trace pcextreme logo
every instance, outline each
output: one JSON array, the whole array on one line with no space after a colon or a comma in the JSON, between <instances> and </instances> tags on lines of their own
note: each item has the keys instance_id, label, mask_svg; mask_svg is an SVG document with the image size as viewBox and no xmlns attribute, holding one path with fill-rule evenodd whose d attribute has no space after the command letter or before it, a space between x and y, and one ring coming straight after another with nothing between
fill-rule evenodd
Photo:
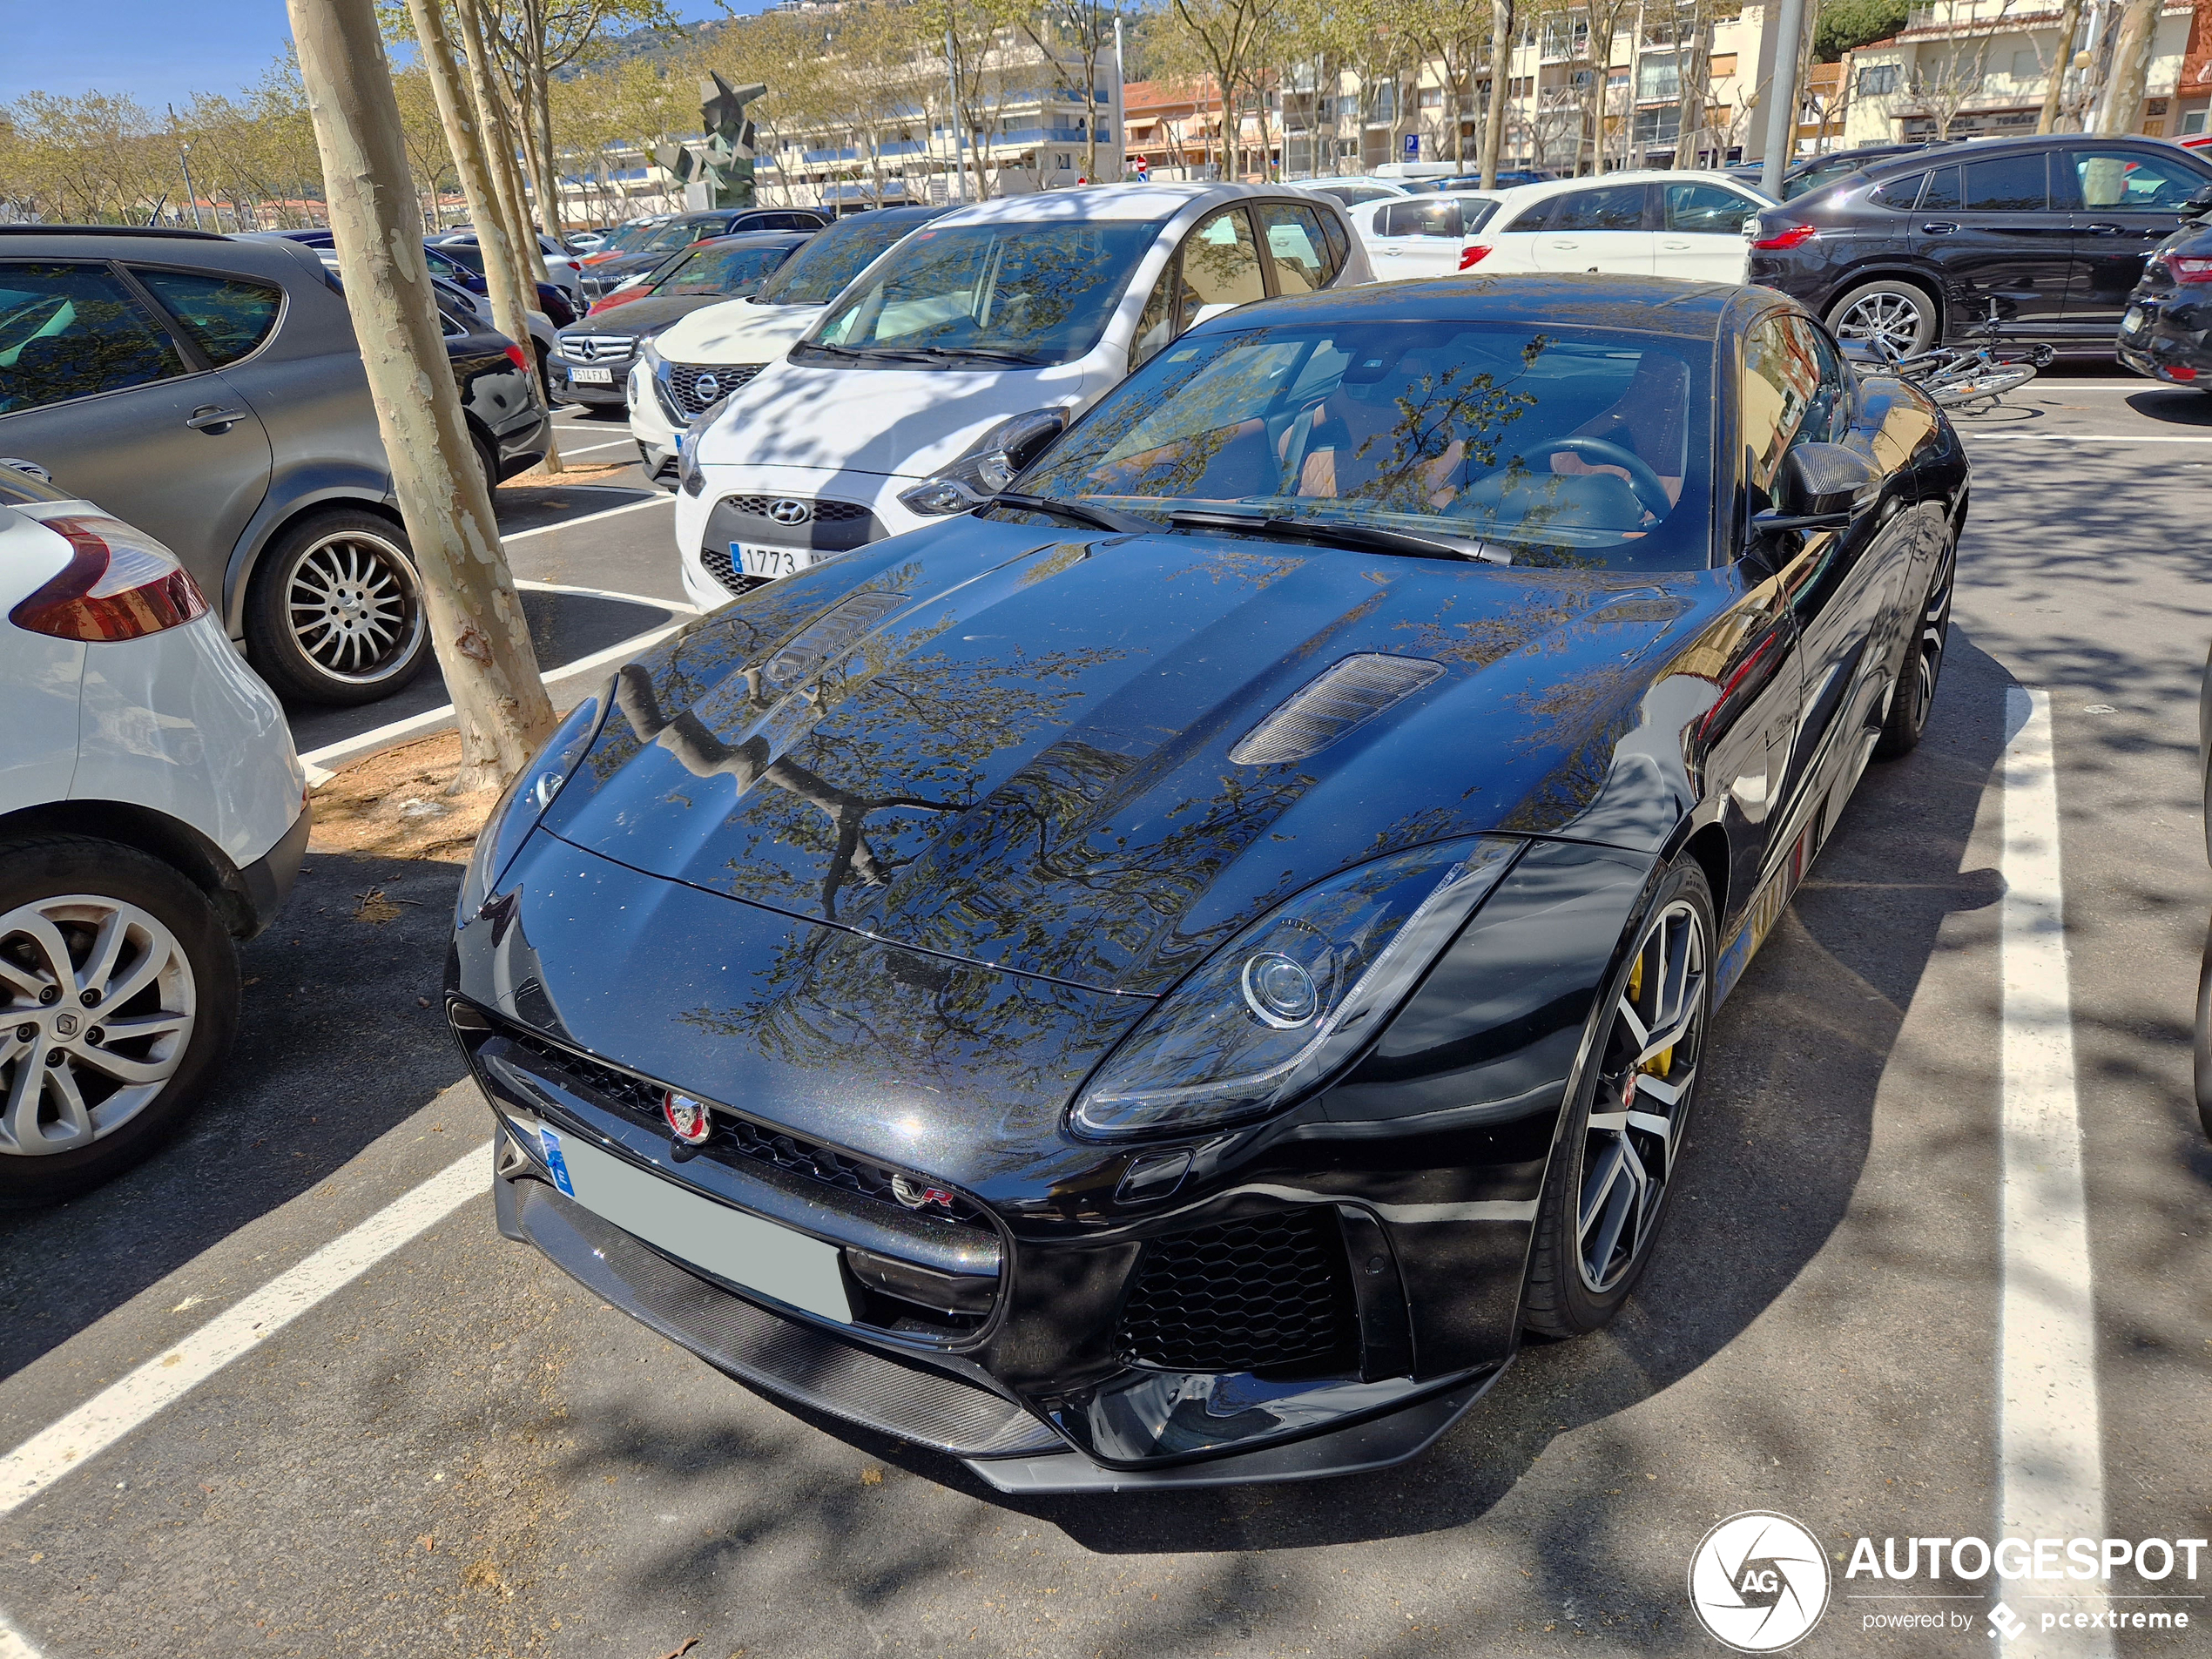
<instances>
[{"instance_id":1,"label":"pcextreme logo","mask_svg":"<svg viewBox=\"0 0 2212 1659\"><path fill-rule=\"evenodd\" d=\"M1701 1623L1714 1638L1738 1651L1765 1654L1789 1648L1810 1632L1826 1609L1831 1589L1827 1556L1818 1540L1799 1522L1776 1513L1752 1511L1729 1517L1707 1533L1692 1557L1689 1576L1689 1599Z\"/></svg>"}]
</instances>

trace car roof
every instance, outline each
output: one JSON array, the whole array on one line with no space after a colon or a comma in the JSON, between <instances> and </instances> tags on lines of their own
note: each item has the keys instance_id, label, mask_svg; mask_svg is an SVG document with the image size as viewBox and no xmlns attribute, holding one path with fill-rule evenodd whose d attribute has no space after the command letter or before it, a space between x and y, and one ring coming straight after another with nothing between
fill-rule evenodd
<instances>
[{"instance_id":1,"label":"car roof","mask_svg":"<svg viewBox=\"0 0 2212 1659\"><path fill-rule=\"evenodd\" d=\"M1198 325L1192 334L1253 327L1270 321L1357 320L1389 323L1444 320L1526 323L1710 340L1718 336L1725 314L1747 291L1738 286L1619 273L1516 273L1507 276L1451 276L1323 291L1264 302L1264 311L1248 307Z\"/></svg>"},{"instance_id":2,"label":"car roof","mask_svg":"<svg viewBox=\"0 0 2212 1659\"><path fill-rule=\"evenodd\" d=\"M757 230L732 233L705 239L683 251L688 253L705 248L759 246L793 246L802 244L819 233L796 230Z\"/></svg>"},{"instance_id":3,"label":"car roof","mask_svg":"<svg viewBox=\"0 0 2212 1659\"><path fill-rule=\"evenodd\" d=\"M839 215L836 222L840 225L859 221L904 222L924 222L957 210L957 205L920 203L845 212Z\"/></svg>"},{"instance_id":4,"label":"car roof","mask_svg":"<svg viewBox=\"0 0 2212 1659\"><path fill-rule=\"evenodd\" d=\"M1264 186L1235 183L1150 183L1098 185L1004 197L954 209L947 218L948 223L974 224L1076 220L1162 223L1194 205L1247 199L1295 199L1305 193L1285 186Z\"/></svg>"},{"instance_id":5,"label":"car roof","mask_svg":"<svg viewBox=\"0 0 2212 1659\"><path fill-rule=\"evenodd\" d=\"M228 241L233 239L224 233L179 227L54 224L0 224L0 234L10 237L53 236Z\"/></svg>"},{"instance_id":6,"label":"car roof","mask_svg":"<svg viewBox=\"0 0 2212 1659\"><path fill-rule=\"evenodd\" d=\"M95 259L123 259L189 267L203 266L277 279L312 273L319 281L321 266L315 250L294 239L162 230L158 228L0 226L0 253L19 255L34 251L19 245L32 240L53 244L36 250L37 253Z\"/></svg>"}]
</instances>

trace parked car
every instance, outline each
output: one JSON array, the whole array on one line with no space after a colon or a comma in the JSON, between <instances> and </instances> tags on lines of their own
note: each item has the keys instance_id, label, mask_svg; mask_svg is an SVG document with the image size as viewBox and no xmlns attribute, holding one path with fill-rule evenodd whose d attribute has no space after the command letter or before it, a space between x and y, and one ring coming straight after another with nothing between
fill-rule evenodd
<instances>
[{"instance_id":1,"label":"parked car","mask_svg":"<svg viewBox=\"0 0 2212 1659\"><path fill-rule=\"evenodd\" d=\"M647 476L674 489L677 447L681 433L712 405L787 351L854 277L906 235L951 209L934 206L867 211L842 216L828 229L813 235L747 298L705 307L641 343L625 391L632 430Z\"/></svg>"},{"instance_id":2,"label":"parked car","mask_svg":"<svg viewBox=\"0 0 2212 1659\"><path fill-rule=\"evenodd\" d=\"M1498 193L1499 207L1482 228L1479 241L1488 252L1476 255L1484 272L1599 272L1726 282L1743 280L1745 246L1742 227L1771 202L1755 185L1718 172L1645 170L1515 187Z\"/></svg>"},{"instance_id":3,"label":"parked car","mask_svg":"<svg viewBox=\"0 0 2212 1659\"><path fill-rule=\"evenodd\" d=\"M2122 319L2115 347L2119 361L2134 372L2170 384L2194 385L2212 394L2212 188L2186 204L2184 225L2160 246L2148 260Z\"/></svg>"},{"instance_id":4,"label":"parked car","mask_svg":"<svg viewBox=\"0 0 2212 1659\"><path fill-rule=\"evenodd\" d=\"M429 658L421 602L354 335L340 290L314 250L293 242L136 228L0 226L0 453L37 462L64 489L141 529L173 551L264 678L283 694L309 702L369 702L404 685ZM448 342L473 438L497 475L523 470L543 453L548 415L523 348L479 327L450 321Z\"/></svg>"},{"instance_id":5,"label":"parked car","mask_svg":"<svg viewBox=\"0 0 2212 1659\"><path fill-rule=\"evenodd\" d=\"M1414 193L1406 182L1360 175L1333 178L1325 177L1298 181L1293 187L1332 197L1345 207L1355 207L1393 197L1399 197Z\"/></svg>"},{"instance_id":6,"label":"parked car","mask_svg":"<svg viewBox=\"0 0 2212 1659\"><path fill-rule=\"evenodd\" d=\"M425 243L425 253L434 276L475 295L489 296L489 280L482 265L481 250L456 250L448 246ZM555 330L567 326L583 313L581 307L572 305L568 293L554 284L532 281L539 311ZM465 260L455 256L457 252L469 252L475 257Z\"/></svg>"},{"instance_id":7,"label":"parked car","mask_svg":"<svg viewBox=\"0 0 2212 1659\"><path fill-rule=\"evenodd\" d=\"M808 233L745 233L699 244L670 257L653 273L612 292L596 303L590 316L561 332L557 359L563 395L573 401L593 407L624 408L630 372L638 343L699 309L752 293L807 239Z\"/></svg>"},{"instance_id":8,"label":"parked car","mask_svg":"<svg viewBox=\"0 0 2212 1659\"><path fill-rule=\"evenodd\" d=\"M1447 275L1473 267L1489 250L1476 235L1499 209L1499 197L1455 192L1452 193L1386 197L1351 208L1346 216L1366 251L1378 280Z\"/></svg>"},{"instance_id":9,"label":"parked car","mask_svg":"<svg viewBox=\"0 0 2212 1659\"><path fill-rule=\"evenodd\" d=\"M1468 191L1480 191L1484 188L1479 172L1420 182L1408 185L1415 194L1433 192L1453 193ZM1544 169L1501 169L1492 189L1496 189L1521 185L1549 182L1560 177L1557 173Z\"/></svg>"},{"instance_id":10,"label":"parked car","mask_svg":"<svg viewBox=\"0 0 2212 1659\"><path fill-rule=\"evenodd\" d=\"M705 211L671 216L643 227L638 235L587 257L583 264L583 290L589 300L597 300L635 276L652 271L673 253L701 241L750 232L813 232L829 225L831 215L811 209L757 207L746 209Z\"/></svg>"},{"instance_id":11,"label":"parked car","mask_svg":"<svg viewBox=\"0 0 2212 1659\"><path fill-rule=\"evenodd\" d=\"M1121 382L988 508L861 550L738 601L642 656L567 721L476 846L449 958L448 1016L493 1108L498 1224L662 1336L775 1397L954 1457L1008 1492L1167 1489L1370 1469L1415 1455L1501 1372L1521 1336L1588 1333L1621 1313L1678 1197L1721 1005L1839 819L1869 759L1912 750L1934 705L1969 473L1957 435L1916 389L1851 368L1819 324L1780 294L1739 286L1574 275L1399 284L1271 301L1197 326Z\"/></svg>"},{"instance_id":12,"label":"parked car","mask_svg":"<svg viewBox=\"0 0 2212 1659\"><path fill-rule=\"evenodd\" d=\"M574 311L583 311L589 293L583 282L581 262L552 237L541 232L534 233L551 283L562 290ZM484 262L478 244L477 232L465 228L433 236L428 242L482 275Z\"/></svg>"},{"instance_id":13,"label":"parked car","mask_svg":"<svg viewBox=\"0 0 2212 1659\"><path fill-rule=\"evenodd\" d=\"M150 536L10 462L0 461L0 705L10 734L0 752L0 1208L60 1201L105 1179L153 1150L192 1108L224 1059L237 1025L241 981L233 939L252 938L278 914L301 863L310 825L303 773L277 700L233 649L211 604L176 556Z\"/></svg>"},{"instance_id":14,"label":"parked car","mask_svg":"<svg viewBox=\"0 0 2212 1659\"><path fill-rule=\"evenodd\" d=\"M1785 203L1844 179L1875 163L1905 156L1919 155L1965 140L1924 140L1912 143L1870 144L1832 152L1794 164L1786 170L1782 179L1781 199ZM1750 165L1750 182L1757 183L1763 170L1762 164ZM1740 174L1744 169L1730 168L1730 174Z\"/></svg>"},{"instance_id":15,"label":"parked car","mask_svg":"<svg viewBox=\"0 0 2212 1659\"><path fill-rule=\"evenodd\" d=\"M1022 455L1199 320L1267 297L1368 283L1373 273L1337 204L1310 193L1238 184L1100 186L1010 198L958 209L915 232L853 281L785 358L727 395L721 413L697 422L680 456L676 531L686 591L705 607L750 585L954 511L1003 487Z\"/></svg>"},{"instance_id":16,"label":"parked car","mask_svg":"<svg viewBox=\"0 0 2212 1659\"><path fill-rule=\"evenodd\" d=\"M604 244L608 233L601 231L588 230L570 233L565 246L570 253L579 257L596 252Z\"/></svg>"},{"instance_id":17,"label":"parked car","mask_svg":"<svg viewBox=\"0 0 2212 1659\"><path fill-rule=\"evenodd\" d=\"M1825 319L1841 338L1878 341L1891 352L1905 354L1980 332L1993 317L2004 339L2048 344L2068 354L2109 356L2128 300L2153 250L2180 226L2184 203L2212 182L2212 160L2158 139L2069 134L1978 142L1942 152L1939 162L1914 155L1874 165L1788 205L1762 212L1752 236L1747 280L1790 293Z\"/></svg>"},{"instance_id":18,"label":"parked car","mask_svg":"<svg viewBox=\"0 0 2212 1659\"><path fill-rule=\"evenodd\" d=\"M431 280L442 310L449 317L468 323L473 331L496 332L489 296L447 281L434 273ZM553 397L550 361L558 347L558 332L547 316L536 311L525 314L541 395L550 406Z\"/></svg>"}]
</instances>

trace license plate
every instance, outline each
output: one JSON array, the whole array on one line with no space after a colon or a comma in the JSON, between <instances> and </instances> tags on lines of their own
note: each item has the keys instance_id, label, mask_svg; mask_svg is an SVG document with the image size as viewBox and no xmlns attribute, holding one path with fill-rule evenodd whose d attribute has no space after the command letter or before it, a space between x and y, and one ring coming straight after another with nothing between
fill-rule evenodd
<instances>
[{"instance_id":1,"label":"license plate","mask_svg":"<svg viewBox=\"0 0 2212 1659\"><path fill-rule=\"evenodd\" d=\"M2141 307L2130 307L2125 314L2121 327L2121 333L2132 334L2140 332L2145 326L2148 320L2148 314Z\"/></svg>"},{"instance_id":2,"label":"license plate","mask_svg":"<svg viewBox=\"0 0 2212 1659\"><path fill-rule=\"evenodd\" d=\"M612 370L605 367L572 367L569 372L573 382L611 385Z\"/></svg>"},{"instance_id":3,"label":"license plate","mask_svg":"<svg viewBox=\"0 0 2212 1659\"><path fill-rule=\"evenodd\" d=\"M580 1205L645 1242L727 1281L822 1317L849 1324L853 1317L837 1247L714 1201L613 1157L577 1136L563 1135L541 1124L537 1135L558 1188Z\"/></svg>"},{"instance_id":4,"label":"license plate","mask_svg":"<svg viewBox=\"0 0 2212 1659\"><path fill-rule=\"evenodd\" d=\"M759 577L779 577L792 575L809 567L813 561L812 550L744 545L733 543L730 549L744 576Z\"/></svg>"}]
</instances>

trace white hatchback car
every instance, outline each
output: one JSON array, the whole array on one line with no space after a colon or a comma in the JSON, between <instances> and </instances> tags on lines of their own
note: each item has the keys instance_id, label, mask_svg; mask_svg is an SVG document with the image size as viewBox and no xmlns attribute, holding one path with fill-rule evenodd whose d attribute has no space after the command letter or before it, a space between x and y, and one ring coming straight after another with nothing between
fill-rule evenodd
<instances>
[{"instance_id":1,"label":"white hatchback car","mask_svg":"<svg viewBox=\"0 0 2212 1659\"><path fill-rule=\"evenodd\" d=\"M302 769L279 703L235 651L190 576L163 545L12 464L0 462L0 713L9 734L0 751L0 1208L56 1201L101 1181L152 1149L194 1103L228 1049L237 1023L241 980L233 941L260 932L280 909L302 861L310 823Z\"/></svg>"},{"instance_id":2,"label":"white hatchback car","mask_svg":"<svg viewBox=\"0 0 2212 1659\"><path fill-rule=\"evenodd\" d=\"M1248 302L1370 282L1370 265L1333 200L1273 185L1176 184L1101 186L1010 197L959 209L914 231L854 280L781 362L772 364L684 435L675 529L687 595L709 608L766 578L796 573L822 555L847 550L967 509L998 490L1066 424L1193 324Z\"/></svg>"},{"instance_id":3,"label":"white hatchback car","mask_svg":"<svg viewBox=\"0 0 2212 1659\"><path fill-rule=\"evenodd\" d=\"M1484 273L1519 271L1603 272L1733 283L1743 282L1748 250L1742 226L1773 202L1755 186L1725 173L1699 171L1637 171L1518 186L1498 192L1500 206L1477 239L1488 250L1477 260Z\"/></svg>"},{"instance_id":4,"label":"white hatchback car","mask_svg":"<svg viewBox=\"0 0 2212 1659\"><path fill-rule=\"evenodd\" d=\"M1498 211L1499 196L1467 192L1388 197L1350 208L1348 216L1368 255L1378 280L1448 276L1473 268L1489 251L1480 233Z\"/></svg>"}]
</instances>

